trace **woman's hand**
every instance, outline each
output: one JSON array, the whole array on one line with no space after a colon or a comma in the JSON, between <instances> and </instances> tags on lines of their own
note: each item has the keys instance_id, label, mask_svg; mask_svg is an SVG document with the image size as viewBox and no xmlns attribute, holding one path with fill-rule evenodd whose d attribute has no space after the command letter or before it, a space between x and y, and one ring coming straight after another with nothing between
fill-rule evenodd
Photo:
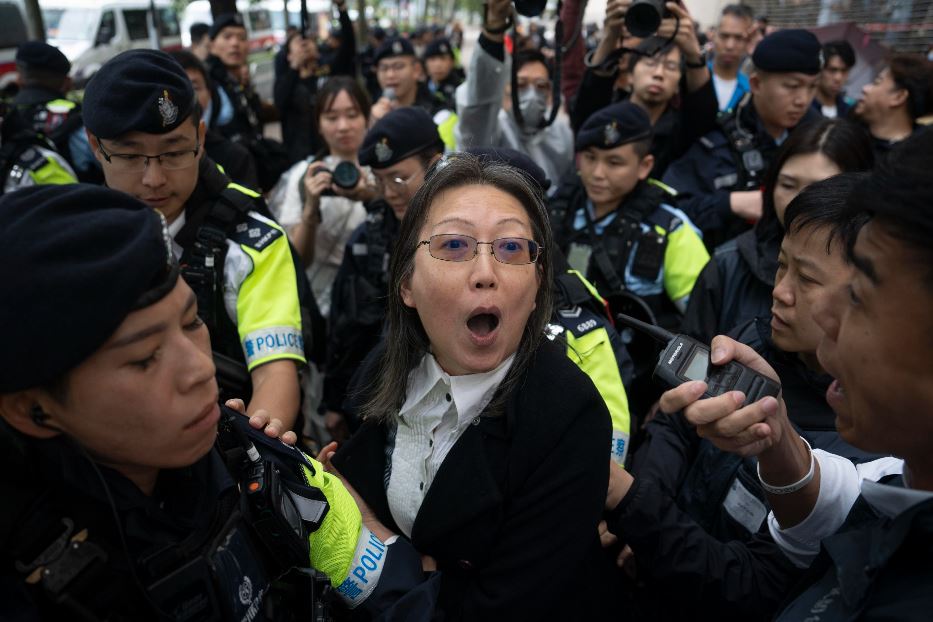
<instances>
[{"instance_id":1,"label":"woman's hand","mask_svg":"<svg viewBox=\"0 0 933 622\"><path fill-rule=\"evenodd\" d=\"M352 189L345 189L338 186L334 185L334 193L339 196L365 203L375 200L378 196L378 191L374 184L371 184L369 180L370 176L357 165L359 173L358 183Z\"/></svg>"},{"instance_id":2,"label":"woman's hand","mask_svg":"<svg viewBox=\"0 0 933 622\"><path fill-rule=\"evenodd\" d=\"M315 162L310 164L303 178L303 184L305 192L304 208L302 218L304 221L308 222L307 216L313 218L315 222L319 219L319 204L321 195L328 190L332 190L332 174L323 162Z\"/></svg>"},{"instance_id":3,"label":"woman's hand","mask_svg":"<svg viewBox=\"0 0 933 622\"><path fill-rule=\"evenodd\" d=\"M248 419L251 427L258 430L263 430L265 434L271 438L276 438L289 445L295 445L297 442L297 435L292 430L285 430L285 427L281 420L272 417L264 410L260 410ZM246 416L246 410L245 403L239 399L230 399L225 402L226 406L234 410L242 415Z\"/></svg>"}]
</instances>

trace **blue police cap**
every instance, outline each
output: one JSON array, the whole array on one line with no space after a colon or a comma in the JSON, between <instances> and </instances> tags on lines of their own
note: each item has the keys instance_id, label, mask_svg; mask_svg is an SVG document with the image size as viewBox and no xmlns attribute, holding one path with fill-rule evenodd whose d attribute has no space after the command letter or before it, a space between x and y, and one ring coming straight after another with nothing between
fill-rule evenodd
<instances>
[{"instance_id":1,"label":"blue police cap","mask_svg":"<svg viewBox=\"0 0 933 622\"><path fill-rule=\"evenodd\" d=\"M98 138L115 138L132 131L156 134L168 133L179 126L192 114L196 101L193 87L184 69L168 53L147 49L135 49L121 53L103 65L86 86L83 104L84 125Z\"/></svg>"},{"instance_id":2,"label":"blue police cap","mask_svg":"<svg viewBox=\"0 0 933 622\"><path fill-rule=\"evenodd\" d=\"M432 146L436 146L439 153L443 151L444 145L432 117L421 107L411 106L396 109L388 113L367 132L359 152L359 164L378 169L387 168Z\"/></svg>"},{"instance_id":3,"label":"blue police cap","mask_svg":"<svg viewBox=\"0 0 933 622\"><path fill-rule=\"evenodd\" d=\"M450 41L445 38L432 40L426 47L423 56L424 59L439 56L449 56L450 58L454 58L453 50Z\"/></svg>"},{"instance_id":4,"label":"blue police cap","mask_svg":"<svg viewBox=\"0 0 933 622\"><path fill-rule=\"evenodd\" d=\"M209 38L213 41L225 27L236 27L245 28L245 23L243 17L240 13L225 13L218 16L212 23L208 32Z\"/></svg>"},{"instance_id":5,"label":"blue police cap","mask_svg":"<svg viewBox=\"0 0 933 622\"><path fill-rule=\"evenodd\" d=\"M540 189L543 194L549 189L551 182L543 169L539 166L527 155L514 149L503 147L475 147L464 150L465 152L487 160L501 163L518 169L531 179Z\"/></svg>"},{"instance_id":6,"label":"blue police cap","mask_svg":"<svg viewBox=\"0 0 933 622\"><path fill-rule=\"evenodd\" d=\"M645 111L637 105L630 102L622 102L605 107L593 113L585 122L578 132L574 149L578 152L591 147L602 149L612 149L625 144L651 138L653 131L650 119Z\"/></svg>"},{"instance_id":7,"label":"blue police cap","mask_svg":"<svg viewBox=\"0 0 933 622\"><path fill-rule=\"evenodd\" d=\"M103 187L81 184L36 186L0 196L0 300L0 326L5 326L4 355L0 359L0 394L48 385L82 362L103 345L130 312L157 302L177 285L178 269L163 216L129 195Z\"/></svg>"},{"instance_id":8,"label":"blue police cap","mask_svg":"<svg viewBox=\"0 0 933 622\"><path fill-rule=\"evenodd\" d=\"M377 64L383 59L401 56L415 56L415 51L413 46L409 40L401 37L395 37L385 41L378 47L374 56L374 63Z\"/></svg>"},{"instance_id":9,"label":"blue police cap","mask_svg":"<svg viewBox=\"0 0 933 622\"><path fill-rule=\"evenodd\" d=\"M755 68L765 72L788 73L801 73L809 75L815 75L821 71L823 62L820 42L811 32L801 29L787 29L777 31L767 36L758 43L752 56L752 60Z\"/></svg>"},{"instance_id":10,"label":"blue police cap","mask_svg":"<svg viewBox=\"0 0 933 622\"><path fill-rule=\"evenodd\" d=\"M66 57L58 48L39 41L28 41L18 47L15 56L15 63L31 69L40 69L64 76L68 75L71 69L71 64Z\"/></svg>"}]
</instances>

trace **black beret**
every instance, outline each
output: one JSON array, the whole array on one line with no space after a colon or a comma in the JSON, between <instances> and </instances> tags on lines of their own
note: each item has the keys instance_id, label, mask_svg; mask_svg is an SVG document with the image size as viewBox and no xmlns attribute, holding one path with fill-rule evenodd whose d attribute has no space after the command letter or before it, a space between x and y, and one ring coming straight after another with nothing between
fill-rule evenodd
<instances>
[{"instance_id":1,"label":"black beret","mask_svg":"<svg viewBox=\"0 0 933 622\"><path fill-rule=\"evenodd\" d=\"M399 37L389 39L382 43L376 51L374 58L374 63L377 64L383 59L401 56L415 56L415 51L411 42L407 39Z\"/></svg>"},{"instance_id":2,"label":"black beret","mask_svg":"<svg viewBox=\"0 0 933 622\"><path fill-rule=\"evenodd\" d=\"M448 39L444 38L432 40L426 47L423 56L425 59L437 56L448 56L454 59L453 49Z\"/></svg>"},{"instance_id":3,"label":"black beret","mask_svg":"<svg viewBox=\"0 0 933 622\"><path fill-rule=\"evenodd\" d=\"M71 71L71 64L66 57L58 48L39 41L29 41L20 45L16 51L15 62L31 69L41 69L65 76Z\"/></svg>"},{"instance_id":4,"label":"black beret","mask_svg":"<svg viewBox=\"0 0 933 622\"><path fill-rule=\"evenodd\" d=\"M4 355L0 360L0 394L48 385L81 363L106 342L129 313L160 300L177 285L178 269L163 216L129 195L103 187L81 184L65 185L38 185L0 196L0 300L0 325L7 327L4 343Z\"/></svg>"},{"instance_id":5,"label":"black beret","mask_svg":"<svg viewBox=\"0 0 933 622\"><path fill-rule=\"evenodd\" d=\"M588 118L578 132L576 139L575 150L579 152L587 148L592 147L603 149L612 149L625 144L650 138L653 133L650 119L645 111L634 103L628 102L623 102L608 106L597 111Z\"/></svg>"},{"instance_id":6,"label":"black beret","mask_svg":"<svg viewBox=\"0 0 933 622\"><path fill-rule=\"evenodd\" d=\"M752 57L752 61L756 69L767 72L790 73L802 73L810 75L815 75L821 71L823 63L820 42L811 32L801 29L787 29L777 31L767 36L758 43Z\"/></svg>"},{"instance_id":7,"label":"black beret","mask_svg":"<svg viewBox=\"0 0 933 622\"><path fill-rule=\"evenodd\" d=\"M104 64L89 82L85 91L82 110L85 126L98 138L115 138L132 131L154 134L164 134L178 127L192 114L196 100L192 85L185 70L168 53L147 49L135 49L121 53Z\"/></svg>"},{"instance_id":8,"label":"black beret","mask_svg":"<svg viewBox=\"0 0 933 622\"><path fill-rule=\"evenodd\" d=\"M417 106L397 108L388 113L367 132L359 152L359 164L379 169L387 168L431 146L438 146L438 153L443 152L444 145L432 117L422 108Z\"/></svg>"},{"instance_id":9,"label":"black beret","mask_svg":"<svg viewBox=\"0 0 933 622\"><path fill-rule=\"evenodd\" d=\"M524 173L541 188L542 193L546 193L551 184L544 170L539 166L525 153L506 147L477 147L466 149L465 152L487 160L498 162L518 169Z\"/></svg>"},{"instance_id":10,"label":"black beret","mask_svg":"<svg viewBox=\"0 0 933 622\"><path fill-rule=\"evenodd\" d=\"M240 13L225 13L216 17L213 21L208 32L210 39L214 40L224 28L231 26L245 28L245 23L243 17Z\"/></svg>"}]
</instances>

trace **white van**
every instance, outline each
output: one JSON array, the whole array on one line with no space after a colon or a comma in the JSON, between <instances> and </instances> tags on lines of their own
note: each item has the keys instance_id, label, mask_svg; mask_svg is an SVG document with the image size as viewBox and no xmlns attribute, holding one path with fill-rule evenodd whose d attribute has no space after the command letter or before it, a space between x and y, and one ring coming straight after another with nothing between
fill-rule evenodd
<instances>
[{"instance_id":1,"label":"white van","mask_svg":"<svg viewBox=\"0 0 933 622\"><path fill-rule=\"evenodd\" d=\"M3 26L0 30L0 92L4 91L12 86L16 80L15 56L17 47L28 40L28 33L22 0L0 0L0 22Z\"/></svg>"},{"instance_id":2,"label":"white van","mask_svg":"<svg viewBox=\"0 0 933 622\"><path fill-rule=\"evenodd\" d=\"M83 86L106 61L123 51L135 48L153 48L155 41L155 29L150 11L150 0L39 0L46 29L47 42L59 48L72 63L72 76L77 87ZM170 0L155 0L161 48L168 50L181 48L180 25Z\"/></svg>"}]
</instances>

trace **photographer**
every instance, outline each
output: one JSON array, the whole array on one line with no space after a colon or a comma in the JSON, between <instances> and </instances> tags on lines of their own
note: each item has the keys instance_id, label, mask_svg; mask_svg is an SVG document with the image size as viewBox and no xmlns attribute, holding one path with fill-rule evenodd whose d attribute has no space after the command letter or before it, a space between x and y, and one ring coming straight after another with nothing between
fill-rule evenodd
<instances>
[{"instance_id":1,"label":"photographer","mask_svg":"<svg viewBox=\"0 0 933 622\"><path fill-rule=\"evenodd\" d=\"M631 38L624 30L626 14L631 4L631 0L610 0L607 6L603 37L596 50L588 60L586 72L571 111L572 124L576 132L592 113L610 104L627 98L649 113L655 136L651 151L655 158L652 176L660 179L670 163L681 156L695 140L715 127L717 104L708 68L694 29L692 18L684 6L670 1L664 6L671 16L663 19L656 35L640 41ZM615 88L618 73L623 70L630 73L630 93ZM618 46L633 47L634 51L619 57Z\"/></svg>"},{"instance_id":2,"label":"photographer","mask_svg":"<svg viewBox=\"0 0 933 622\"><path fill-rule=\"evenodd\" d=\"M544 125L553 106L561 106L561 101L553 101L553 65L542 53L534 50L518 52L510 60L506 55L503 35L512 21L512 0L494 0L487 5L484 26L472 56L466 82L457 88L457 103L460 119L455 132L458 149L480 147L506 147L523 152L544 169L548 178L556 182L573 170L573 136L567 120L559 115L551 125ZM521 125L512 109L510 69L516 72L522 121Z\"/></svg>"}]
</instances>

